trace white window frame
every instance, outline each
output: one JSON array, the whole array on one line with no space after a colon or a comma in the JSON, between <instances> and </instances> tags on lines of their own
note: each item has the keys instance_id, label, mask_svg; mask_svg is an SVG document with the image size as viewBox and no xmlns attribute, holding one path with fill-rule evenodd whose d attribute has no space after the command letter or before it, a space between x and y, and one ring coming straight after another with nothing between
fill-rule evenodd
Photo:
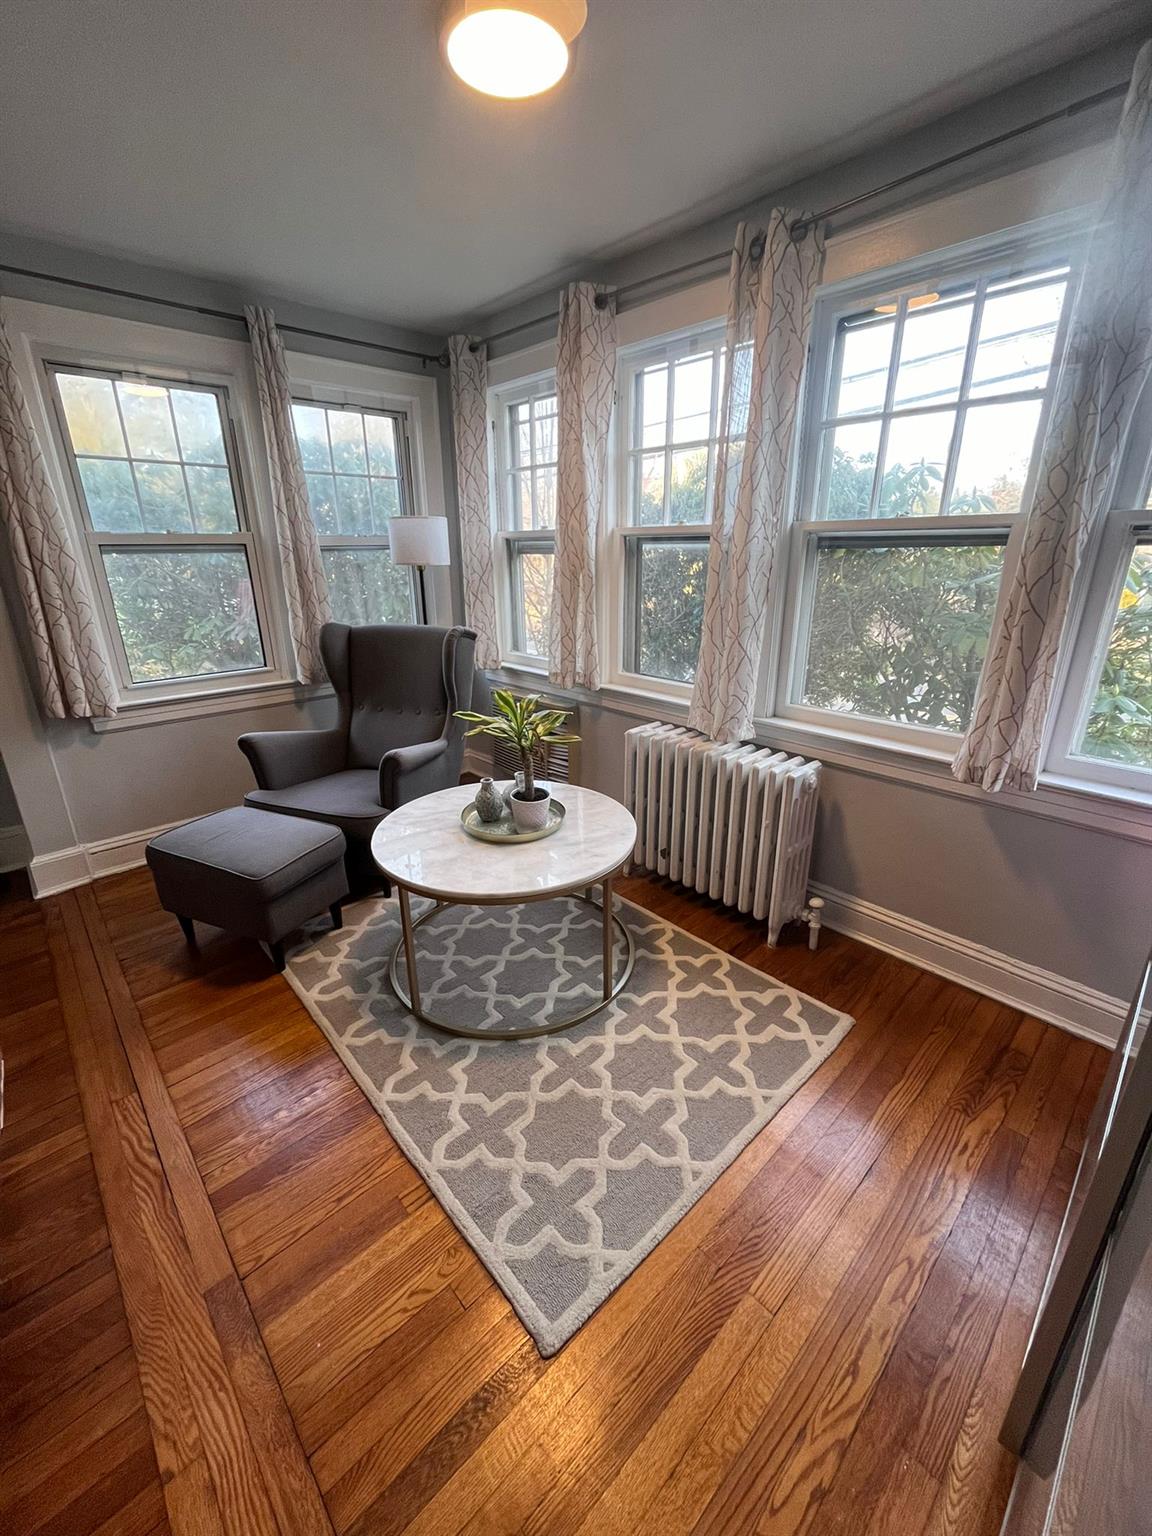
<instances>
[{"instance_id":1,"label":"white window frame","mask_svg":"<svg viewBox=\"0 0 1152 1536\"><path fill-rule=\"evenodd\" d=\"M1152 388L1146 388L1131 427L1127 448L1117 475L1110 506L1100 519L1082 565L1082 577L1068 618L1069 638L1057 676L1056 704L1045 763L1046 774L1074 785L1088 785L1152 796L1152 766L1142 768L1090 757L1077 751L1096 693L1100 672L1115 623L1120 594L1136 543L1152 542L1152 417Z\"/></svg>"},{"instance_id":2,"label":"white window frame","mask_svg":"<svg viewBox=\"0 0 1152 1536\"><path fill-rule=\"evenodd\" d=\"M556 371L549 369L489 391L489 430L491 435L492 503L494 514L494 572L497 595L499 641L502 663L529 672L547 672L549 657L532 654L517 643L520 626L517 583L518 558L521 554L538 549L555 553L554 529L527 529L514 527L512 481L523 468L515 464L512 451L512 413L514 407L556 394Z\"/></svg>"},{"instance_id":3,"label":"white window frame","mask_svg":"<svg viewBox=\"0 0 1152 1536\"><path fill-rule=\"evenodd\" d=\"M281 659L285 652L267 578L270 560L252 513L251 489L233 393L234 382L226 376L141 360L92 355L72 356L67 348L47 349L40 357L44 395L55 445L66 479L70 508L96 601L96 617L114 670L118 704L128 707L235 693L264 685L288 682ZM91 525L71 439L55 378L56 372L79 373L116 380L143 380L172 388L190 387L213 392L220 405L227 459L238 522L236 534L171 534L96 531ZM246 554L264 662L256 667L145 682L133 680L103 561L103 550L242 548Z\"/></svg>"},{"instance_id":4,"label":"white window frame","mask_svg":"<svg viewBox=\"0 0 1152 1536\"><path fill-rule=\"evenodd\" d=\"M990 535L1005 540L1004 572L1011 570L1018 557L1024 519L1038 462L1036 450L1022 493L1021 510L1015 514L948 515L921 518L823 519L804 515L816 505L822 474L822 433L828 418L838 323L842 316L891 302L898 305L892 355L898 359L907 299L931 288L972 281L981 303L986 286L1023 265L1040 271L1066 263L1070 267L1068 291L1057 332L1035 440L1039 446L1045 430L1080 269L1081 236L1068 220L1046 230L1016 231L924 256L885 272L875 272L826 287L817 296L794 463L790 521L777 558L770 594L757 725L770 734L774 722L817 733L939 758L951 757L962 738L962 732L807 706L794 700L802 682L808 630L808 602L818 539L847 538L879 543L895 539L914 542L921 536L946 543L948 536ZM951 487L962 437L962 420L957 420L942 488L942 504ZM971 375L979 329L979 311L974 315L964 365L962 393ZM892 409L896 369L891 370L883 415ZM1008 584L1003 581L991 625L994 630ZM866 421L882 414L878 411L851 418ZM886 428L877 453L882 462Z\"/></svg>"},{"instance_id":5,"label":"white window frame","mask_svg":"<svg viewBox=\"0 0 1152 1536\"><path fill-rule=\"evenodd\" d=\"M609 452L615 467L607 507L599 567L602 573L605 654L611 659L609 683L624 689L683 702L691 700L693 684L638 671L634 663L638 641L636 618L641 550L646 543L702 541L706 555L710 538L725 333L723 322L689 327L619 351L617 401ZM710 435L699 441L643 447L637 440L640 381L646 370L668 364L670 393L675 362L708 353L714 354ZM665 457L665 496L669 494L671 453L707 447L709 458L704 521L688 524L640 524L632 521L638 467L643 456L659 450L662 445Z\"/></svg>"},{"instance_id":6,"label":"white window frame","mask_svg":"<svg viewBox=\"0 0 1152 1536\"><path fill-rule=\"evenodd\" d=\"M415 515L416 492L408 412L403 407L382 404L379 400L352 396L347 392L293 384L291 388L292 403L325 410L350 411L386 417L393 421L397 448L398 496L401 516ZM390 542L387 534L344 535L324 533L315 528L320 550L348 548L383 551L390 554ZM409 622L431 622L428 614L421 614L416 572L413 567L408 573L410 613ZM333 469L334 478L340 474Z\"/></svg>"}]
</instances>

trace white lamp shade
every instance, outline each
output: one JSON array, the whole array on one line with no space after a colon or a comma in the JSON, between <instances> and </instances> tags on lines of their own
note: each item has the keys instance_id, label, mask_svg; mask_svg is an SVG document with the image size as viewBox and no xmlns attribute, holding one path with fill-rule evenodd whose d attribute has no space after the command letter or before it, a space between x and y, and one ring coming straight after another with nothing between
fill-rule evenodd
<instances>
[{"instance_id":1,"label":"white lamp shade","mask_svg":"<svg viewBox=\"0 0 1152 1536\"><path fill-rule=\"evenodd\" d=\"M450 564L450 552L447 517L442 516L404 516L389 519L389 539L391 556L394 564L409 566L446 566Z\"/></svg>"}]
</instances>

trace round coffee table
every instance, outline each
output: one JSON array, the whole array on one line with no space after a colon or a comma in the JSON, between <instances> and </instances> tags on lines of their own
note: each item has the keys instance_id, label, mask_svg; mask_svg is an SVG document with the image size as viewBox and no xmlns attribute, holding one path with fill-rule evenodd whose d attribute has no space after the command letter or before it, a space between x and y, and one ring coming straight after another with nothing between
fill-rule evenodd
<instances>
[{"instance_id":1,"label":"round coffee table","mask_svg":"<svg viewBox=\"0 0 1152 1536\"><path fill-rule=\"evenodd\" d=\"M518 1039L545 1035L586 1020L621 992L636 959L632 935L613 908L613 878L632 854L636 836L634 817L620 804L606 796L577 786L562 785L554 797L565 806L565 822L555 834L533 842L500 844L477 840L464 832L459 814L475 797L476 785L460 785L416 799L388 815L379 825L370 844L375 863L398 890L402 933L390 959L390 982L397 997L419 1021L450 1034L477 1039ZM508 905L547 900L571 895L602 912L602 998L579 1012L532 1027L504 1031L463 1027L431 1016L422 1009L415 951L415 930L448 905ZM436 905L413 922L411 895L431 896ZM623 969L616 975L614 932L618 932L626 948ZM403 989L398 973L402 955L407 968L408 990ZM599 905L589 893L597 883L603 890Z\"/></svg>"}]
</instances>

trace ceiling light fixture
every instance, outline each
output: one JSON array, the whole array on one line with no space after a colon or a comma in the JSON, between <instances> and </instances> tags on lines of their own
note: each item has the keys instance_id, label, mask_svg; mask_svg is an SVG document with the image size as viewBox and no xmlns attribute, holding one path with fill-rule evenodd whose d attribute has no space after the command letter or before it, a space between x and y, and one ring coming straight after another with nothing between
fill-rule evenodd
<instances>
[{"instance_id":1,"label":"ceiling light fixture","mask_svg":"<svg viewBox=\"0 0 1152 1536\"><path fill-rule=\"evenodd\" d=\"M586 0L447 0L441 28L441 44L450 67L465 83L485 94L507 99L524 98L546 92L562 78L569 67L569 46L583 28L587 18Z\"/></svg>"}]
</instances>

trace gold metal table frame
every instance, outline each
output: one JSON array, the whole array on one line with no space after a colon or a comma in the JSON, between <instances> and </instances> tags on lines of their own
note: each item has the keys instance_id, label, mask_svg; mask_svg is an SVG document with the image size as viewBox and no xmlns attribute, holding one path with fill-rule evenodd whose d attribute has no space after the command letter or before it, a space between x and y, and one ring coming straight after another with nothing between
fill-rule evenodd
<instances>
[{"instance_id":1,"label":"gold metal table frame","mask_svg":"<svg viewBox=\"0 0 1152 1536\"><path fill-rule=\"evenodd\" d=\"M392 953L388 976L395 996L417 1020L441 1032L458 1037L483 1040L510 1040L538 1038L578 1024L595 1015L622 991L635 965L635 944L631 932L615 910L612 892L616 870L596 882L581 881L569 887L553 888L532 896L471 897L466 901L432 899L436 904L414 921L411 915L411 890L390 872L389 877L398 889L402 934ZM566 1017L528 1028L508 1030L467 1028L430 1016L422 1007L415 949L415 930L449 906L517 906L528 902L560 899L572 896L602 915L602 996L598 1001ZM616 931L624 941L625 957L619 976L615 976ZM401 956L405 963L410 989L404 990L399 973ZM596 884L601 885L601 900L598 904L590 894Z\"/></svg>"}]
</instances>

